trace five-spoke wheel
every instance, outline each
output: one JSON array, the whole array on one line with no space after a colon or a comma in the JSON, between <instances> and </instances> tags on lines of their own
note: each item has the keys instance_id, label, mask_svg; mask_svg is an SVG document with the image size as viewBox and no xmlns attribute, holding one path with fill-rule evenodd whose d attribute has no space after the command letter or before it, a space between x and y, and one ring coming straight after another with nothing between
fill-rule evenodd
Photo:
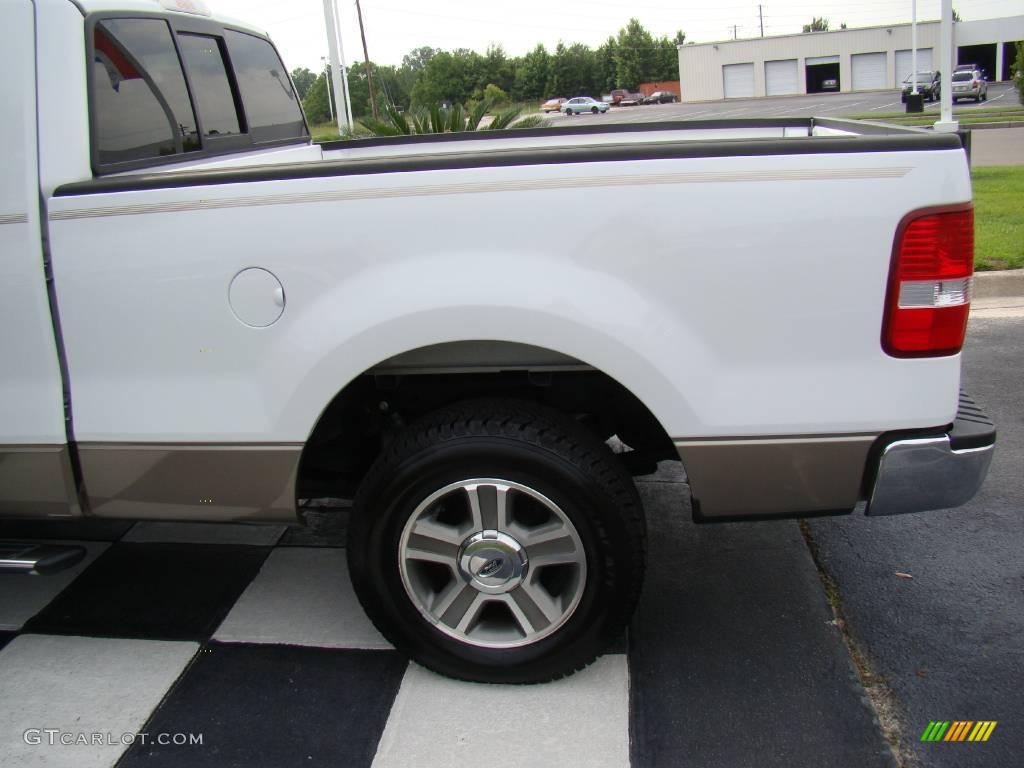
<instances>
[{"instance_id":1,"label":"five-spoke wheel","mask_svg":"<svg viewBox=\"0 0 1024 768\"><path fill-rule=\"evenodd\" d=\"M586 558L580 537L566 514L545 495L520 483L496 479L468 479L449 484L427 497L412 513L399 539L399 561L404 589L422 615L444 633L468 643L489 648L505 648L535 642L559 629L577 608L586 580Z\"/></svg>"}]
</instances>

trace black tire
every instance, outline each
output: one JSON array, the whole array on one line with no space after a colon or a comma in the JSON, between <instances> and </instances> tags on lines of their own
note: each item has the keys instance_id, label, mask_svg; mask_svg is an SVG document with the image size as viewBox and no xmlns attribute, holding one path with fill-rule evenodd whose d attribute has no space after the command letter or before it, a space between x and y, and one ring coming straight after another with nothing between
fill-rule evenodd
<instances>
[{"instance_id":1,"label":"black tire","mask_svg":"<svg viewBox=\"0 0 1024 768\"><path fill-rule=\"evenodd\" d=\"M554 410L519 400L476 400L442 408L404 429L378 457L357 493L348 535L348 564L354 588L369 618L395 647L428 668L448 676L471 681L507 683L534 683L557 679L585 667L621 635L635 607L643 579L646 551L645 523L639 497L631 477L606 446L577 422ZM417 506L434 492L456 481L489 476L530 486L560 506L578 532L586 558L586 576L576 608L556 631L527 645L509 648L479 647L440 631L418 611L404 588L399 563L399 544L403 529Z\"/></svg>"},{"instance_id":2,"label":"black tire","mask_svg":"<svg viewBox=\"0 0 1024 768\"><path fill-rule=\"evenodd\" d=\"M591 108L591 112L594 114L598 114L599 112L599 108L595 106Z\"/></svg>"}]
</instances>

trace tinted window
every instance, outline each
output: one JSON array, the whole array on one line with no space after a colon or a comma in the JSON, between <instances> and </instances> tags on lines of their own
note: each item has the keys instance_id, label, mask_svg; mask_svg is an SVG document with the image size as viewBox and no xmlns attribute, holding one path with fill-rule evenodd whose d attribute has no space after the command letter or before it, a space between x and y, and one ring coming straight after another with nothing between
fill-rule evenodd
<instances>
[{"instance_id":1,"label":"tinted window","mask_svg":"<svg viewBox=\"0 0 1024 768\"><path fill-rule=\"evenodd\" d=\"M105 20L95 26L91 86L99 163L112 163L166 156L200 149L195 119L177 54L166 22L154 19Z\"/></svg>"},{"instance_id":2,"label":"tinted window","mask_svg":"<svg viewBox=\"0 0 1024 768\"><path fill-rule=\"evenodd\" d=\"M231 60L246 115L250 133L255 141L267 141L307 136L298 101L286 70L270 43L263 39L243 33L228 31L224 34L230 50Z\"/></svg>"},{"instance_id":3,"label":"tinted window","mask_svg":"<svg viewBox=\"0 0 1024 768\"><path fill-rule=\"evenodd\" d=\"M954 74L952 79L955 81L968 81L973 79L974 77L972 72L958 72Z\"/></svg>"},{"instance_id":4,"label":"tinted window","mask_svg":"<svg viewBox=\"0 0 1024 768\"><path fill-rule=\"evenodd\" d=\"M179 34L179 43L196 100L203 131L205 136L240 134L240 123L233 90L229 81L225 64L222 39L210 36L189 34Z\"/></svg>"}]
</instances>

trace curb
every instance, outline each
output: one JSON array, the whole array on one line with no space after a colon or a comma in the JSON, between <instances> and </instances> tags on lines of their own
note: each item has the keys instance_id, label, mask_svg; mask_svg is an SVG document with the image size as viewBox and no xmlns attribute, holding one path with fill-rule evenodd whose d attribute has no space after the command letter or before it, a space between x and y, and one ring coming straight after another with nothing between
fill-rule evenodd
<instances>
[{"instance_id":1,"label":"curb","mask_svg":"<svg viewBox=\"0 0 1024 768\"><path fill-rule=\"evenodd\" d=\"M1024 269L1011 270L975 272L971 298L1000 298L1024 296Z\"/></svg>"},{"instance_id":2,"label":"curb","mask_svg":"<svg viewBox=\"0 0 1024 768\"><path fill-rule=\"evenodd\" d=\"M961 128L966 130L983 129L996 129L1005 128L1024 127L1024 120L1014 121L997 122L962 124Z\"/></svg>"}]
</instances>

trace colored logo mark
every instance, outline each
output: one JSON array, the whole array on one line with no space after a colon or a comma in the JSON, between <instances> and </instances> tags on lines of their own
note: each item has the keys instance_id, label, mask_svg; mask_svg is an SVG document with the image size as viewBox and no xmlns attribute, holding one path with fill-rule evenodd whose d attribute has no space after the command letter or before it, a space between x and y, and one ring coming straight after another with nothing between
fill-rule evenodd
<instances>
[{"instance_id":1,"label":"colored logo mark","mask_svg":"<svg viewBox=\"0 0 1024 768\"><path fill-rule=\"evenodd\" d=\"M975 742L988 741L998 721L931 721L921 737L921 742L935 742L942 741L955 742L970 741Z\"/></svg>"}]
</instances>

